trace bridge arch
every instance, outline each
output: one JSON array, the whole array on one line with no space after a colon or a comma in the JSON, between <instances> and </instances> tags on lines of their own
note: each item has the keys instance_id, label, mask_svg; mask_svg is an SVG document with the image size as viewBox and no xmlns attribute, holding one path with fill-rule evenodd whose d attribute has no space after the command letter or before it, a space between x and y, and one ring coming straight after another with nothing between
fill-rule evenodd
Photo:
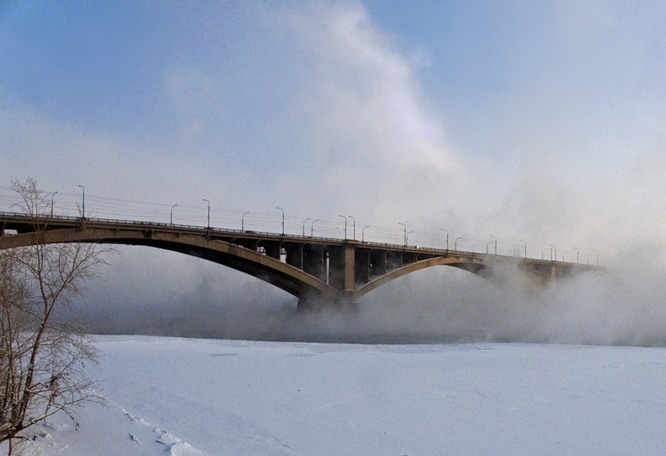
<instances>
[{"instance_id":1,"label":"bridge arch","mask_svg":"<svg viewBox=\"0 0 666 456\"><path fill-rule=\"evenodd\" d=\"M454 256L448 256L446 257L435 257L411 263L387 273L369 282L354 292L354 297L356 300L379 287L393 280L413 272L436 266L448 266L462 269L478 275L488 266L478 259L461 258Z\"/></svg>"},{"instance_id":2,"label":"bridge arch","mask_svg":"<svg viewBox=\"0 0 666 456\"><path fill-rule=\"evenodd\" d=\"M69 243L74 242L95 242L105 244L119 244L152 247L176 252L208 260L248 274L271 284L303 300L319 297L332 301L338 297L338 292L333 287L297 268L279 260L244 247L217 239L207 239L202 236L165 232L88 228L83 230L73 229L57 229L19 234L4 237L5 248L22 247L38 244Z\"/></svg>"}]
</instances>

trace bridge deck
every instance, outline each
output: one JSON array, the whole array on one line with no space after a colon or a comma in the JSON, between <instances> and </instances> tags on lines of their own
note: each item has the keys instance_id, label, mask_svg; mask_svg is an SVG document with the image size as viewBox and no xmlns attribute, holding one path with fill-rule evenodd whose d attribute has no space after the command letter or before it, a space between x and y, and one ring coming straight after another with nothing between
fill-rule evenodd
<instances>
[{"instance_id":1,"label":"bridge deck","mask_svg":"<svg viewBox=\"0 0 666 456\"><path fill-rule=\"evenodd\" d=\"M216 239L237 239L278 241L288 243L318 244L324 246L354 244L362 248L396 251L427 255L453 255L469 258L479 258L505 260L543 264L557 263L574 265L578 263L494 254L480 252L432 247L361 241L328 237L308 236L267 232L210 227L210 228L194 225L172 224L130 220L99 218L84 218L69 216L33 216L20 213L8 212L0 212L0 229L25 233L40 229L87 228L142 230L162 231L182 234L201 235ZM591 265L582 265L595 268Z\"/></svg>"}]
</instances>

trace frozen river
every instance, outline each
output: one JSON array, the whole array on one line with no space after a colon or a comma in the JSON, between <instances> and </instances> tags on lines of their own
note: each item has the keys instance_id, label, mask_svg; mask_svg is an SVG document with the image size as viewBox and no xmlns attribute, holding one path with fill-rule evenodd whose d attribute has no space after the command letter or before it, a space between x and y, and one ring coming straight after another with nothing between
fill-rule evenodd
<instances>
[{"instance_id":1,"label":"frozen river","mask_svg":"<svg viewBox=\"0 0 666 456\"><path fill-rule=\"evenodd\" d=\"M501 455L624 454L665 454L663 426L666 415L666 348L489 343L414 345L382 345L263 342L120 336L106 336L95 339L103 358L94 373L107 406L89 405L80 411L81 428L76 432L66 418L51 421L37 431L44 455L100 455L385 455L497 454Z\"/></svg>"}]
</instances>

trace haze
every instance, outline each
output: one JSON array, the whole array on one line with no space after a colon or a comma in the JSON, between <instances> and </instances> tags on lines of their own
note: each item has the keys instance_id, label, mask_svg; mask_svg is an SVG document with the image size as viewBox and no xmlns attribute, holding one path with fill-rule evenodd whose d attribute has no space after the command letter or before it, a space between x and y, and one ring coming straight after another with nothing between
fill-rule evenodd
<instances>
[{"instance_id":1,"label":"haze","mask_svg":"<svg viewBox=\"0 0 666 456\"><path fill-rule=\"evenodd\" d=\"M287 232L343 237L342 214L356 218L356 237L381 242L401 242L405 222L412 245L444 246L445 234L462 249L483 251L491 235L497 237L499 253L516 255L526 246L530 257L550 256L552 244L567 261L599 262L612 272L562 285L537 296L525 294L518 277L505 290L461 271L440 269L411 275L365 298L357 317L318 314L293 319L294 299L251 277L199 260L145 248L122 248L77 306L97 331L236 337L361 339L388 336L419 340L443 337L599 343L662 344L666 336L662 278L666 262L666 152L666 62L665 7L662 2L589 1L421 2L417 5L379 0L326 2L245 1L241 2L4 2L0 7L0 210L11 210L10 179L32 177L54 196L54 211L75 216L85 186L87 216L168 221L172 211L175 223L206 225L206 198L211 203L211 225L280 232L280 207L285 210Z\"/></svg>"}]
</instances>

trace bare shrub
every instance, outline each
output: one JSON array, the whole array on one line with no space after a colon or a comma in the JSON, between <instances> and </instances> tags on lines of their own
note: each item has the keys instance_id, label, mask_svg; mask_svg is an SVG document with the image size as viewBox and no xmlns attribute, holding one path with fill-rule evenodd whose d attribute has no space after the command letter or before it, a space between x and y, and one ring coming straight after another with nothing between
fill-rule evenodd
<instances>
[{"instance_id":1,"label":"bare shrub","mask_svg":"<svg viewBox=\"0 0 666 456\"><path fill-rule=\"evenodd\" d=\"M57 320L57 313L69 305L72 297L83 292L83 283L96 276L99 265L104 264L104 254L109 250L94 243L46 244L43 235L49 228L44 222L49 206L46 193L40 190L33 179L12 182L12 187L19 196L18 209L34 218L31 246L0 250L0 442L8 440L8 454L12 455L14 439L24 439L30 427L56 413L64 413L70 417L78 428L73 409L86 402L98 400L92 390L92 381L85 376L85 364L96 362L97 355L91 340L74 325Z\"/></svg>"}]
</instances>

